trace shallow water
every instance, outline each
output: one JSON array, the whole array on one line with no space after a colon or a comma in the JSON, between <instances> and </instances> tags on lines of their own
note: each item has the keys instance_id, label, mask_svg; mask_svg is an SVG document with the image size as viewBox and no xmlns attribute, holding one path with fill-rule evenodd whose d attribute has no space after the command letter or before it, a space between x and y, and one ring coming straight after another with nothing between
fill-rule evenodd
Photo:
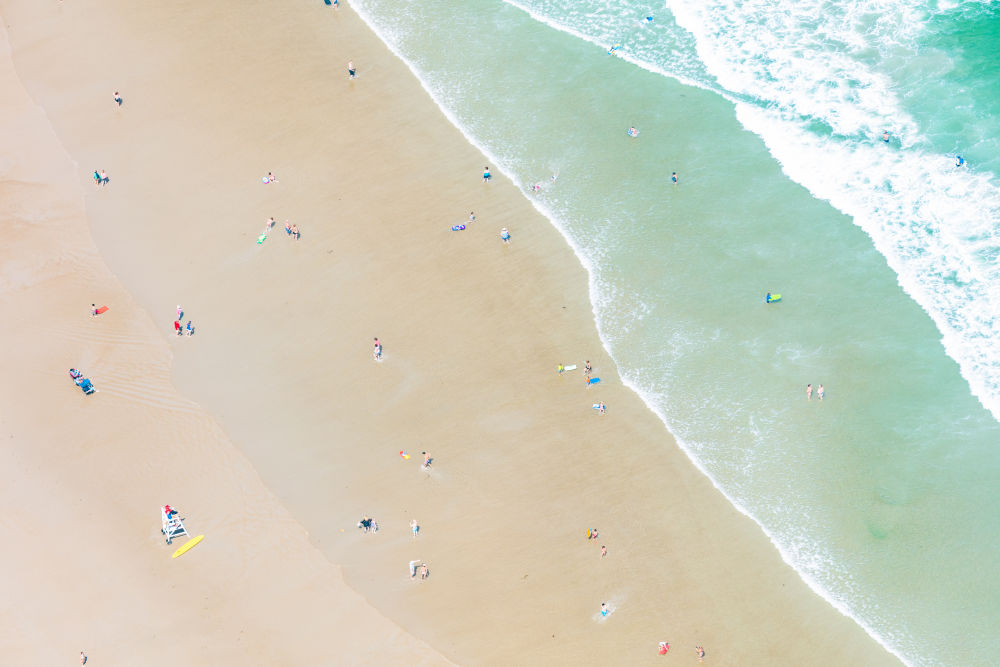
<instances>
[{"instance_id":1,"label":"shallow water","mask_svg":"<svg viewBox=\"0 0 1000 667\"><path fill-rule=\"evenodd\" d=\"M356 0L354 7L416 71L443 109L564 233L590 272L595 320L622 374L664 421L696 463L734 503L758 521L791 564L822 594L910 664L989 663L1000 643L990 629L1000 624L1000 518L994 509L1000 472L995 451L1000 442L1000 292L996 266L1000 198L996 130L1000 93L995 65L1000 8L991 3L895 2L667 3L667 9L624 0L413 1ZM805 384L825 385L826 399L806 401ZM784 295L779 304L763 304L767 290ZM957 151L967 157L969 168L954 168Z\"/></svg>"}]
</instances>

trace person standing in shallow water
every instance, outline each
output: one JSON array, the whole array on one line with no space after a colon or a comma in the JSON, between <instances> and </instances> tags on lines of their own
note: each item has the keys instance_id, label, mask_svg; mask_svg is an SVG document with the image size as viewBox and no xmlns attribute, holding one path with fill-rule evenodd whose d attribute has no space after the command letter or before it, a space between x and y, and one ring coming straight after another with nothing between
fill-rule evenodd
<instances>
[{"instance_id":1,"label":"person standing in shallow water","mask_svg":"<svg viewBox=\"0 0 1000 667\"><path fill-rule=\"evenodd\" d=\"M822 384L821 383L818 387L817 391L818 399L822 401L824 398L825 392L824 388Z\"/></svg>"},{"instance_id":2,"label":"person standing in shallow water","mask_svg":"<svg viewBox=\"0 0 1000 667\"><path fill-rule=\"evenodd\" d=\"M811 400L812 395L813 391L813 388L811 384L807 384L806 391L807 396L807 400Z\"/></svg>"}]
</instances>

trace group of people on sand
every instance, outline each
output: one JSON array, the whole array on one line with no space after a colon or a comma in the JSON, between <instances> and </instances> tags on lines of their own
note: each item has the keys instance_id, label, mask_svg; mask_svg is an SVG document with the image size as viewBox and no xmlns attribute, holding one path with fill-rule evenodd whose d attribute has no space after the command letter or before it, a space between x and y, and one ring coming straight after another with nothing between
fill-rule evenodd
<instances>
[{"instance_id":1,"label":"group of people on sand","mask_svg":"<svg viewBox=\"0 0 1000 667\"><path fill-rule=\"evenodd\" d=\"M176 311L176 318L174 322L175 335L179 336L184 335L192 336L194 332L193 322L189 319L185 325L182 325L184 317L184 309L178 304Z\"/></svg>"}]
</instances>

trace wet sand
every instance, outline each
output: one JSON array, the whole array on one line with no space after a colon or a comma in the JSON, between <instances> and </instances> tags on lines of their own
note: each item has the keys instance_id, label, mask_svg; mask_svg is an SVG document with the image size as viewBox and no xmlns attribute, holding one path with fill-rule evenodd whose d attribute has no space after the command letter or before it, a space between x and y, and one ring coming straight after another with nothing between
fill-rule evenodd
<instances>
[{"instance_id":1,"label":"wet sand","mask_svg":"<svg viewBox=\"0 0 1000 667\"><path fill-rule=\"evenodd\" d=\"M11 641L28 664L44 650L103 647L119 653L93 665L178 658L201 664L231 664L261 654L277 664L325 664L332 650L339 660L378 664L448 659L465 664L631 664L655 659L659 640L694 664L694 645L706 646L706 664L899 664L857 626L808 589L751 521L738 513L689 462L660 423L621 382L597 337L587 296L587 276L564 241L505 178L482 184L483 157L447 121L413 77L352 12L315 3L184 2L156 5L0 1L21 82L35 104L31 139L54 127L50 151L25 151L37 164L6 169L4 202L19 222L4 253L4 306L18 321L2 349L26 387L4 387L4 426L13 445L4 493L22 493L7 523L37 532L37 549L5 555L8 571L26 572L4 609L5 620L33 601ZM156 507L166 502L179 506L206 541L175 562L159 538ZM87 370L102 392L86 398L62 375L70 365ZM171 327L177 303L193 318L196 335L176 338ZM10 190L26 174L59 197ZM415 558L430 564L429 580L411 582L406 564ZM378 519L380 532L363 535L354 525L366 513ZM584 385L583 360L590 359L601 384ZM95 320L86 311L98 298L113 309ZM370 357L373 335L386 344L381 363ZM296 242L280 229L286 217L303 232ZM270 215L279 223L263 243L255 242ZM191 643L160 651L163 638L177 635ZM110 184L97 188L88 174L106 168ZM477 220L460 233L449 230L472 210ZM419 467L425 449L435 458L430 472ZM347 80L347 60L358 65L358 79ZM423 528L414 540L407 524L414 517ZM40 639L61 632L65 648ZM580 365L577 371L556 374L558 363ZM512 230L510 246L498 239L502 226ZM601 619L602 601L615 611Z\"/></svg>"}]
</instances>

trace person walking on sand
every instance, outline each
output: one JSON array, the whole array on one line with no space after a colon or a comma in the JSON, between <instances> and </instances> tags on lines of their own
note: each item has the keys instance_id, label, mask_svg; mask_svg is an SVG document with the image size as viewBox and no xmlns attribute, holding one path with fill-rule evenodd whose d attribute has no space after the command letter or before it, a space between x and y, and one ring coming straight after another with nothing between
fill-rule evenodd
<instances>
[{"instance_id":1,"label":"person walking on sand","mask_svg":"<svg viewBox=\"0 0 1000 667\"><path fill-rule=\"evenodd\" d=\"M817 388L817 392L818 398L821 402L823 400L825 393L824 387L821 383Z\"/></svg>"},{"instance_id":2,"label":"person walking on sand","mask_svg":"<svg viewBox=\"0 0 1000 667\"><path fill-rule=\"evenodd\" d=\"M420 567L420 580L426 580L429 576L428 567L426 563L422 563Z\"/></svg>"},{"instance_id":3,"label":"person walking on sand","mask_svg":"<svg viewBox=\"0 0 1000 667\"><path fill-rule=\"evenodd\" d=\"M606 557L607 553L607 549L605 545L602 545L601 550L601 556L602 558Z\"/></svg>"},{"instance_id":4,"label":"person walking on sand","mask_svg":"<svg viewBox=\"0 0 1000 667\"><path fill-rule=\"evenodd\" d=\"M475 215L473 211L470 211L469 219L469 223L471 223L475 221Z\"/></svg>"},{"instance_id":5,"label":"person walking on sand","mask_svg":"<svg viewBox=\"0 0 1000 667\"><path fill-rule=\"evenodd\" d=\"M179 305L176 308L176 312L177 316L176 319L181 320L179 319L183 319L184 312L182 307L183 306Z\"/></svg>"},{"instance_id":6,"label":"person walking on sand","mask_svg":"<svg viewBox=\"0 0 1000 667\"><path fill-rule=\"evenodd\" d=\"M592 368L591 364L588 359L587 361L586 359L585 363L584 374L588 379L592 372Z\"/></svg>"},{"instance_id":7,"label":"person walking on sand","mask_svg":"<svg viewBox=\"0 0 1000 667\"><path fill-rule=\"evenodd\" d=\"M419 525L416 519L412 519L409 524L411 528L412 535L414 539L416 538L420 529Z\"/></svg>"},{"instance_id":8,"label":"person walking on sand","mask_svg":"<svg viewBox=\"0 0 1000 667\"><path fill-rule=\"evenodd\" d=\"M174 321L175 332L178 336L182 335L181 327L181 323L178 319Z\"/></svg>"},{"instance_id":9,"label":"person walking on sand","mask_svg":"<svg viewBox=\"0 0 1000 667\"><path fill-rule=\"evenodd\" d=\"M114 93L114 100L117 104L120 107L123 103L123 99L120 94L117 90Z\"/></svg>"},{"instance_id":10,"label":"person walking on sand","mask_svg":"<svg viewBox=\"0 0 1000 667\"><path fill-rule=\"evenodd\" d=\"M190 336L193 335L194 328L191 320L189 320L186 324L185 328L186 334L186 335Z\"/></svg>"},{"instance_id":11,"label":"person walking on sand","mask_svg":"<svg viewBox=\"0 0 1000 667\"><path fill-rule=\"evenodd\" d=\"M700 645L695 647L698 658L699 663L702 663L704 660L705 652L702 646L701 647Z\"/></svg>"},{"instance_id":12,"label":"person walking on sand","mask_svg":"<svg viewBox=\"0 0 1000 667\"><path fill-rule=\"evenodd\" d=\"M488 166L484 166L483 178L483 182L486 183L491 179L491 174L490 169Z\"/></svg>"},{"instance_id":13,"label":"person walking on sand","mask_svg":"<svg viewBox=\"0 0 1000 667\"><path fill-rule=\"evenodd\" d=\"M300 233L298 229L297 230L297 225L293 224L291 227L291 234L294 238L297 241L300 237Z\"/></svg>"},{"instance_id":14,"label":"person walking on sand","mask_svg":"<svg viewBox=\"0 0 1000 667\"><path fill-rule=\"evenodd\" d=\"M91 316L95 318L98 314L96 304L92 303L91 312Z\"/></svg>"},{"instance_id":15,"label":"person walking on sand","mask_svg":"<svg viewBox=\"0 0 1000 667\"><path fill-rule=\"evenodd\" d=\"M425 450L422 454L424 458L421 466L423 470L428 471L432 468L431 462L432 460L431 458Z\"/></svg>"},{"instance_id":16,"label":"person walking on sand","mask_svg":"<svg viewBox=\"0 0 1000 667\"><path fill-rule=\"evenodd\" d=\"M812 395L813 391L813 388L811 384L807 384L806 391L807 396L807 400L811 400Z\"/></svg>"},{"instance_id":17,"label":"person walking on sand","mask_svg":"<svg viewBox=\"0 0 1000 667\"><path fill-rule=\"evenodd\" d=\"M107 175L106 171L102 169L100 172L100 179L101 185L105 185L109 183L109 178Z\"/></svg>"},{"instance_id":18,"label":"person walking on sand","mask_svg":"<svg viewBox=\"0 0 1000 667\"><path fill-rule=\"evenodd\" d=\"M501 229L500 237L505 244L510 244L511 237L508 229L505 227Z\"/></svg>"},{"instance_id":19,"label":"person walking on sand","mask_svg":"<svg viewBox=\"0 0 1000 667\"><path fill-rule=\"evenodd\" d=\"M88 659L84 651L80 651L80 663L81 665L85 665Z\"/></svg>"},{"instance_id":20,"label":"person walking on sand","mask_svg":"<svg viewBox=\"0 0 1000 667\"><path fill-rule=\"evenodd\" d=\"M378 337L374 337L373 357L375 361L380 361L382 356L382 345Z\"/></svg>"},{"instance_id":21,"label":"person walking on sand","mask_svg":"<svg viewBox=\"0 0 1000 667\"><path fill-rule=\"evenodd\" d=\"M353 61L348 61L348 69L349 79L352 80L356 78L356 69L354 65Z\"/></svg>"}]
</instances>

